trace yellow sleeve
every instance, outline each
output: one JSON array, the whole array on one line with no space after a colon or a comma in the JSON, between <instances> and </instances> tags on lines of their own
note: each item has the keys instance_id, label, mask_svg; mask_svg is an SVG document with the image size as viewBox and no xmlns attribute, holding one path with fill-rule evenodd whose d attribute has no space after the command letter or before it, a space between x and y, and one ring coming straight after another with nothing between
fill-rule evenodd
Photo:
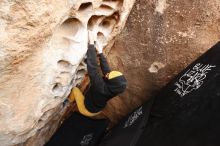
<instances>
[{"instance_id":1,"label":"yellow sleeve","mask_svg":"<svg viewBox=\"0 0 220 146\"><path fill-rule=\"evenodd\" d=\"M70 94L68 98L69 102L71 103L75 101L75 99L73 89L72 89Z\"/></svg>"},{"instance_id":2,"label":"yellow sleeve","mask_svg":"<svg viewBox=\"0 0 220 146\"><path fill-rule=\"evenodd\" d=\"M92 113L87 110L84 103L85 98L83 94L82 93L79 88L75 87L72 89L72 93L70 94L73 94L75 100L78 108L79 112L85 116L90 117L92 117L97 115L101 112L96 113Z\"/></svg>"}]
</instances>

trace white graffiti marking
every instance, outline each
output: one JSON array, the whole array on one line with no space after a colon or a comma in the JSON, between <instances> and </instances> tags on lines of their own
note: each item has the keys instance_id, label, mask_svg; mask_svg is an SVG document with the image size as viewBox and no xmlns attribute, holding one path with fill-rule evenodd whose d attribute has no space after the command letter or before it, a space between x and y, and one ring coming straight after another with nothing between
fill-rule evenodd
<instances>
[{"instance_id":1,"label":"white graffiti marking","mask_svg":"<svg viewBox=\"0 0 220 146\"><path fill-rule=\"evenodd\" d=\"M174 90L174 91L182 97L191 92L200 88L204 81L204 80L207 76L208 72L210 72L213 68L217 67L215 65L211 65L209 64L205 65L200 63L197 63L193 68L188 70L179 80L179 81L174 84L178 87Z\"/></svg>"},{"instance_id":2,"label":"white graffiti marking","mask_svg":"<svg viewBox=\"0 0 220 146\"><path fill-rule=\"evenodd\" d=\"M133 114L129 116L128 120L125 122L124 128L130 127L132 124L133 126L133 124L139 117L139 116L143 114L142 107L142 106L136 110Z\"/></svg>"},{"instance_id":3,"label":"white graffiti marking","mask_svg":"<svg viewBox=\"0 0 220 146\"><path fill-rule=\"evenodd\" d=\"M93 133L87 135L85 135L80 143L82 145L80 146L84 146L89 145L89 144L93 138Z\"/></svg>"}]
</instances>

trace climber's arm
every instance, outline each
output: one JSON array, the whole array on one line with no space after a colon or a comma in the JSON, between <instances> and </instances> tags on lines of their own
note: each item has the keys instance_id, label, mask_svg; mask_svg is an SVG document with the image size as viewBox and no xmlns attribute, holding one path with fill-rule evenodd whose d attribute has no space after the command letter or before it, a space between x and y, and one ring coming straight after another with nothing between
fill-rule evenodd
<instances>
[{"instance_id":1,"label":"climber's arm","mask_svg":"<svg viewBox=\"0 0 220 146\"><path fill-rule=\"evenodd\" d=\"M94 40L94 36L90 31L89 34L90 37L89 40L89 45L87 53L87 68L90 80L90 87L88 92L87 93L88 95L89 93L91 97L85 99L85 105L91 112L95 113L101 110L106 104L108 95L106 93L108 89L102 75L99 73L98 68L98 64L96 58L97 55L95 45L94 47L95 42ZM100 98L100 94L101 96L103 98Z\"/></svg>"},{"instance_id":2,"label":"climber's arm","mask_svg":"<svg viewBox=\"0 0 220 146\"><path fill-rule=\"evenodd\" d=\"M98 65L96 59L96 50L94 46L90 44L87 53L87 61L86 59L88 73L90 80L90 85L91 83L89 90L86 94L89 94L94 93L98 95L103 94L106 90L106 85L103 79L98 70ZM95 95L94 97L90 95L90 98L88 95L84 102L85 106L85 108L89 111L85 113L87 113L90 112L93 114L97 114L106 104L107 100L105 97L96 99L98 98ZM84 112L83 114L86 115ZM98 103L97 101L98 99ZM77 104L78 106L78 103ZM87 115L88 117L88 114Z\"/></svg>"},{"instance_id":3,"label":"climber's arm","mask_svg":"<svg viewBox=\"0 0 220 146\"><path fill-rule=\"evenodd\" d=\"M89 76L90 77L96 76L98 74L98 70L96 69L98 69L98 65L96 59L96 50L94 45L93 44L89 44L87 52L87 57L86 61L87 65L87 68Z\"/></svg>"},{"instance_id":4,"label":"climber's arm","mask_svg":"<svg viewBox=\"0 0 220 146\"><path fill-rule=\"evenodd\" d=\"M98 54L100 62L100 65L103 75L105 75L111 71L111 70L108 63L106 57L102 54L104 53L99 53L101 54Z\"/></svg>"},{"instance_id":5,"label":"climber's arm","mask_svg":"<svg viewBox=\"0 0 220 146\"><path fill-rule=\"evenodd\" d=\"M87 52L87 67L88 73L90 80L91 84L96 90L100 92L100 91L104 90L102 89L105 85L105 83L101 75L99 74L98 69L98 65L96 59L96 50L94 46L90 44Z\"/></svg>"}]
</instances>

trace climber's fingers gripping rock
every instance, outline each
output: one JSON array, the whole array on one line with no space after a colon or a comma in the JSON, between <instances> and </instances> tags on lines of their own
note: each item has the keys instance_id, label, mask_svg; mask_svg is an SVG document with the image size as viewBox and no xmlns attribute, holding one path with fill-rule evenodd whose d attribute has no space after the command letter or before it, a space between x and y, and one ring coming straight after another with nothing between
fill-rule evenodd
<instances>
[{"instance_id":1,"label":"climber's fingers gripping rock","mask_svg":"<svg viewBox=\"0 0 220 146\"><path fill-rule=\"evenodd\" d=\"M89 44L93 44L94 45L96 41L97 37L97 36L94 32L89 30L88 32L88 36Z\"/></svg>"},{"instance_id":2,"label":"climber's fingers gripping rock","mask_svg":"<svg viewBox=\"0 0 220 146\"><path fill-rule=\"evenodd\" d=\"M102 43L98 42L96 42L96 49L98 53L99 54L103 53L103 49L104 47Z\"/></svg>"}]
</instances>

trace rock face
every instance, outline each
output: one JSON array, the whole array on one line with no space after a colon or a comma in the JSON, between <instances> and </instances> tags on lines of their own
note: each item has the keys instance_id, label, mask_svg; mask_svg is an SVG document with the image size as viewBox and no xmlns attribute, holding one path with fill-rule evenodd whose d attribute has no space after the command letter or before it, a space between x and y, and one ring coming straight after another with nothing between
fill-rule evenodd
<instances>
[{"instance_id":1,"label":"rock face","mask_svg":"<svg viewBox=\"0 0 220 146\"><path fill-rule=\"evenodd\" d=\"M115 36L121 31L134 2L134 0L53 0L20 0L15 1L9 0L0 0L0 111L0 145L6 146L15 145L39 146L45 143L55 130L67 107L62 105L69 93L71 88L80 82L85 73L85 66L83 59L86 52L88 39L87 32L88 29L96 33L98 38L98 43L108 44L107 48L110 48ZM214 0L210 1L204 0L137 0L123 32L116 39L115 44L111 50L107 49L108 58L112 68L123 71L128 80L128 89L124 94L111 100L105 110L106 115L115 122L139 104L148 99L152 96L175 75L183 68L201 54L218 41L220 37L220 4L219 0Z\"/></svg>"},{"instance_id":2,"label":"rock face","mask_svg":"<svg viewBox=\"0 0 220 146\"><path fill-rule=\"evenodd\" d=\"M163 86L173 77L186 66L217 42L220 38L220 0L214 0L209 1L205 0L150 0L146 1L142 0L137 0L127 22L124 30L117 38L114 46L109 53L108 58L112 67L121 71L124 72L128 80L128 89L124 94L111 101L106 112L107 112L112 119L116 121L119 118L139 104L153 96Z\"/></svg>"},{"instance_id":3,"label":"rock face","mask_svg":"<svg viewBox=\"0 0 220 146\"><path fill-rule=\"evenodd\" d=\"M86 68L83 59L87 50L88 35L87 31L90 30L97 34L98 43L111 44L114 38L123 28L129 13L134 3L134 0L57 0L50 1L46 0L39 0L35 1L31 0L14 1L6 0L1 0L0 3L0 68L0 142L2 146L9 146L18 144L23 145L35 145L39 146L44 144L48 133L52 133L50 130L57 126L57 122L66 109L62 104L69 94L72 87L80 83L83 77L86 72Z\"/></svg>"}]
</instances>

